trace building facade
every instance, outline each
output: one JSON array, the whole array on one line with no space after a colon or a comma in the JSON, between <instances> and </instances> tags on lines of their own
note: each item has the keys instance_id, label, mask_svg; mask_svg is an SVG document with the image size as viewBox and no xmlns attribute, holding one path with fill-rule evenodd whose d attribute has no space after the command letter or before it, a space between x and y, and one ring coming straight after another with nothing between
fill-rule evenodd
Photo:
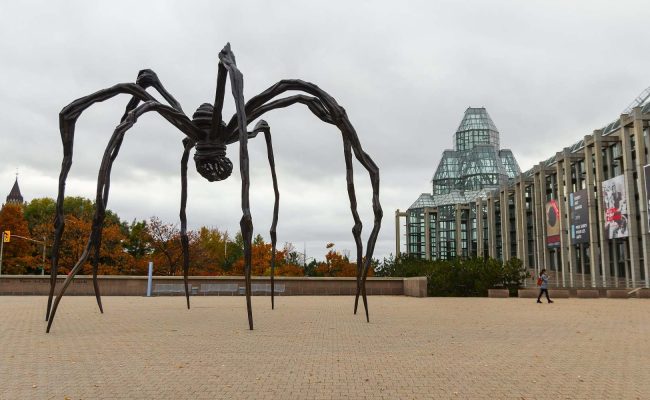
<instances>
[{"instance_id":1,"label":"building facade","mask_svg":"<svg viewBox=\"0 0 650 400\"><path fill-rule=\"evenodd\" d=\"M477 199L486 199L488 194L513 181L520 173L519 167L511 151L500 147L500 133L485 108L470 108L466 111L454 135L454 150L444 150L439 164L432 179L432 193L422 193L406 212L407 224L407 252L418 257L428 259L452 259L458 257L467 257L476 254L478 243L476 209L467 206Z\"/></svg>"},{"instance_id":2,"label":"building facade","mask_svg":"<svg viewBox=\"0 0 650 400\"><path fill-rule=\"evenodd\" d=\"M650 167L648 163L648 148L650 144L650 104L646 98L629 108L616 120L522 173L515 169L516 162L503 161L508 179L500 179L497 188L476 189L476 179L472 180L470 191L449 191L450 200L438 202L435 189L438 170L434 178L434 195L423 194L405 213L397 209L395 216L397 253L400 253L400 220L406 218L406 253L425 259L483 256L506 260L517 256L534 274L545 268L551 271L555 285L561 287L650 287L649 271L650 257L650 221L649 217Z\"/></svg>"}]
</instances>

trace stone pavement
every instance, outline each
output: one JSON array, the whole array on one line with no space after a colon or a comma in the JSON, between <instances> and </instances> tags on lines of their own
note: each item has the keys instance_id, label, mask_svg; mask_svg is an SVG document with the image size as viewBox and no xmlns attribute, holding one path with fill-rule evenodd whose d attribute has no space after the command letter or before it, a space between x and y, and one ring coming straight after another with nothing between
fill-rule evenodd
<instances>
[{"instance_id":1,"label":"stone pavement","mask_svg":"<svg viewBox=\"0 0 650 400\"><path fill-rule=\"evenodd\" d=\"M184 297L103 297L105 314L100 316L93 297L64 297L51 333L45 334L45 297L0 297L0 399L438 399L650 399L650 299L558 299L555 304L535 304L534 299L370 297L371 324L360 315L352 315L353 298L348 296L312 297L277 297L275 310L271 310L268 297L253 297L256 330L248 331L244 297L193 297L191 311L186 310Z\"/></svg>"}]
</instances>

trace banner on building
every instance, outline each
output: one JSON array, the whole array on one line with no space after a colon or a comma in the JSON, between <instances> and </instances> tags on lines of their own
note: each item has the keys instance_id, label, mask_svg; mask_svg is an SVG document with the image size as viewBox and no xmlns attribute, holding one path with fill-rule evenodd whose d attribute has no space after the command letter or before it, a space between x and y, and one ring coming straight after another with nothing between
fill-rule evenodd
<instances>
[{"instance_id":1,"label":"banner on building","mask_svg":"<svg viewBox=\"0 0 650 400\"><path fill-rule=\"evenodd\" d=\"M628 217L628 206L624 175L620 175L602 182L602 188L603 202L605 217L605 235L608 239L621 238L629 237Z\"/></svg>"},{"instance_id":2,"label":"banner on building","mask_svg":"<svg viewBox=\"0 0 650 400\"><path fill-rule=\"evenodd\" d=\"M569 194L569 205L571 220L571 226L570 230L571 238L571 244L589 243L589 222L587 196L588 194L586 189L583 189Z\"/></svg>"},{"instance_id":3,"label":"banner on building","mask_svg":"<svg viewBox=\"0 0 650 400\"><path fill-rule=\"evenodd\" d=\"M555 248L556 247L560 247L560 217L558 205L556 200L553 199L546 203L545 211L546 223L546 235L547 247Z\"/></svg>"},{"instance_id":4,"label":"banner on building","mask_svg":"<svg viewBox=\"0 0 650 400\"><path fill-rule=\"evenodd\" d=\"M644 167L645 189L646 194L646 198L648 205L647 210L648 208L648 232L650 232L650 164L645 166Z\"/></svg>"}]
</instances>

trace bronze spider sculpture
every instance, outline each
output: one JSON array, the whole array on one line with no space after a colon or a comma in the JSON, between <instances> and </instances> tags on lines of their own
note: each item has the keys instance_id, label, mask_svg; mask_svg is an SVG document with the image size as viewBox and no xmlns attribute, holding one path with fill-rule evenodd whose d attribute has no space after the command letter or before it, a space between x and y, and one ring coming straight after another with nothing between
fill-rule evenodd
<instances>
[{"instance_id":1,"label":"bronze spider sculpture","mask_svg":"<svg viewBox=\"0 0 650 400\"><path fill-rule=\"evenodd\" d=\"M180 211L184 282L187 307L190 308L188 285L189 257L189 243L186 231L187 167L190 150L195 147L194 159L197 171L210 182L224 180L232 173L233 164L226 156L226 146L239 142L242 193L241 200L243 215L239 223L244 241L244 264L246 300L249 328L253 329L251 298L251 244L253 228L249 204L249 164L247 141L264 132L275 195L274 211L270 233L272 244L271 279L271 302L274 309L274 273L276 249L276 230L279 206L279 195L269 125L261 119L250 133L247 129L248 124L269 111L298 103L306 105L312 113L322 121L336 126L341 131L346 168L347 187L354 224L352 229L357 251L357 280L354 310L356 315L360 293L363 299L367 322L369 318L365 284L383 214L379 200L379 170L369 155L364 152L355 130L342 107L328 94L314 84L300 80L282 80L245 103L243 93L243 76L236 66L235 57L228 43L219 54L218 76L214 105L203 103L190 119L184 113L180 105L164 87L154 72L148 69L140 71L135 83L121 83L74 101L60 111L59 120L64 153L60 175L54 227L55 235L52 250L50 288L46 314L47 328L49 333L58 306L65 291L88 258L92 256L93 286L99 309L103 313L97 278L99 254L106 208L108 200L111 169L120 149L124 136L140 116L148 112L156 112L184 134L181 164L181 200ZM94 104L111 98L119 94L128 94L132 97L104 152L98 176L95 207L91 233L85 249L67 277L53 303L61 240L65 225L63 206L66 179L72 162L75 124L82 112ZM372 201L375 222L367 242L365 258L361 238L362 223L358 214L352 167L352 152L369 174L373 192ZM227 75L229 75L236 113L227 124L221 119ZM155 89L170 105L162 104L145 90L149 87ZM306 93L275 99L286 91L298 91Z\"/></svg>"}]
</instances>

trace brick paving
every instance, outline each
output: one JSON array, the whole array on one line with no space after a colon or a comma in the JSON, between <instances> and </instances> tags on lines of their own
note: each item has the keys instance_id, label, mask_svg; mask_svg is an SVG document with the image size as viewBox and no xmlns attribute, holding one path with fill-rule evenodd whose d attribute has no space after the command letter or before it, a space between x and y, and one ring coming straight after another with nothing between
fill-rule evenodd
<instances>
[{"instance_id":1,"label":"brick paving","mask_svg":"<svg viewBox=\"0 0 650 400\"><path fill-rule=\"evenodd\" d=\"M650 299L558 299L555 304L535 304L534 299L488 299L370 297L371 323L367 324L361 315L352 315L353 298L346 296L316 297L277 297L275 310L270 310L269 298L253 298L256 331L247 330L244 297L193 297L191 310L184 309L184 297L103 297L105 314L100 316L93 297L65 297L50 334L45 334L45 297L0 297L0 399L438 399L650 399Z\"/></svg>"}]
</instances>

